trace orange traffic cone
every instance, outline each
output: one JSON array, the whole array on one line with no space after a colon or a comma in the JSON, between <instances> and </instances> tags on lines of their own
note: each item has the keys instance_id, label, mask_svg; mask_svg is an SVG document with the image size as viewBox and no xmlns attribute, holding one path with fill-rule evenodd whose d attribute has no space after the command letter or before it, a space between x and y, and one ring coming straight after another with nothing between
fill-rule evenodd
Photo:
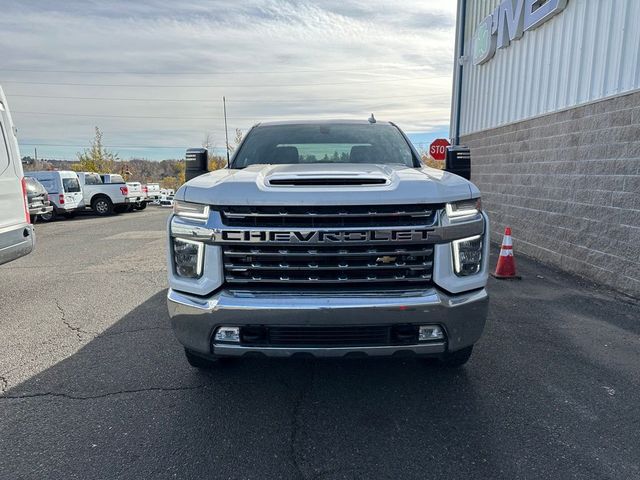
<instances>
[{"instance_id":1,"label":"orange traffic cone","mask_svg":"<svg viewBox=\"0 0 640 480\"><path fill-rule=\"evenodd\" d=\"M495 273L491 275L498 279L520 279L521 277L516 274L515 261L513 253L513 245L511 235L511 227L506 227L505 232Z\"/></svg>"}]
</instances>

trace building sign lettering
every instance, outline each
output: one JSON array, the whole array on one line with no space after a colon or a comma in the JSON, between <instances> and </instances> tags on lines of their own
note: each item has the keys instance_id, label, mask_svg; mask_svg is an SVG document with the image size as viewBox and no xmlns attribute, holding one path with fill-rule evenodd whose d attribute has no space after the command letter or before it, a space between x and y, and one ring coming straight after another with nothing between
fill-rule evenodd
<instances>
[{"instance_id":1,"label":"building sign lettering","mask_svg":"<svg viewBox=\"0 0 640 480\"><path fill-rule=\"evenodd\" d=\"M473 61L475 65L483 64L494 58L497 48L507 48L512 41L520 39L524 33L537 28L565 9L569 0L503 0L494 11L479 24L473 38Z\"/></svg>"}]
</instances>

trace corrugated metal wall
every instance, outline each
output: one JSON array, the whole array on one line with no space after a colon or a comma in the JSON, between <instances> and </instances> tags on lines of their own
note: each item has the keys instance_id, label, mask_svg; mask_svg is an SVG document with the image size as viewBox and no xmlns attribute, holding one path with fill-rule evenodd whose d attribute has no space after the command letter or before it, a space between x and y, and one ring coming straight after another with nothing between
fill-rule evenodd
<instances>
[{"instance_id":1,"label":"corrugated metal wall","mask_svg":"<svg viewBox=\"0 0 640 480\"><path fill-rule=\"evenodd\" d=\"M495 9L501 0L467 0L467 9L465 51L469 57L464 66L460 134L465 135L640 88L640 0L569 0L565 10L537 29L525 32L523 37L504 49L498 49L494 58L483 65L473 65L471 58L473 35L478 24Z\"/></svg>"}]
</instances>

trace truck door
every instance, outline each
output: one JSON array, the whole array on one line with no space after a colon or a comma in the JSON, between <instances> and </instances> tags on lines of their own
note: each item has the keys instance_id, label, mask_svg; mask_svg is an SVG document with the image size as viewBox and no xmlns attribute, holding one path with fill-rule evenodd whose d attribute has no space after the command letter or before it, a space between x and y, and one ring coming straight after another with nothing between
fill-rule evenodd
<instances>
[{"instance_id":1,"label":"truck door","mask_svg":"<svg viewBox=\"0 0 640 480\"><path fill-rule=\"evenodd\" d=\"M74 209L82 206L84 202L83 198L83 194L77 175L71 176L66 176L61 179L63 186L65 202L69 207Z\"/></svg>"}]
</instances>

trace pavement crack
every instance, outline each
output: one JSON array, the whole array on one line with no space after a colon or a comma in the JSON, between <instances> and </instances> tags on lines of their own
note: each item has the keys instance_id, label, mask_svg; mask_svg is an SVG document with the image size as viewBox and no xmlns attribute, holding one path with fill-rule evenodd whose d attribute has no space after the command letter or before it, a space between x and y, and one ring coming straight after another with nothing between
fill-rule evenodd
<instances>
[{"instance_id":1,"label":"pavement crack","mask_svg":"<svg viewBox=\"0 0 640 480\"><path fill-rule=\"evenodd\" d=\"M153 387L137 389L127 389L95 395L78 395L56 392L48 392L32 393L20 395L6 395L0 396L0 401L7 400L14 400L38 398L62 398L70 400L89 400L100 399L119 395L143 393L148 392L165 392L188 391L196 390L205 388L208 385L202 384L200 385L185 387Z\"/></svg>"},{"instance_id":2,"label":"pavement crack","mask_svg":"<svg viewBox=\"0 0 640 480\"><path fill-rule=\"evenodd\" d=\"M301 408L305 398L311 389L315 380L316 372L316 365L314 361L312 364L312 369L307 381L301 387L296 397L292 412L289 442L289 453L290 459L294 466L299 478L304 479L310 478L303 471L300 463L297 458L296 446L301 428L301 425L299 417Z\"/></svg>"},{"instance_id":3,"label":"pavement crack","mask_svg":"<svg viewBox=\"0 0 640 480\"><path fill-rule=\"evenodd\" d=\"M171 327L143 327L145 328L133 329L121 330L110 332L104 332L97 336L102 337L120 335L125 334L142 332L149 331L163 331L172 330Z\"/></svg>"},{"instance_id":4,"label":"pavement crack","mask_svg":"<svg viewBox=\"0 0 640 480\"><path fill-rule=\"evenodd\" d=\"M4 394L4 393L7 389L8 385L8 381L6 377L2 376L0 376L0 394Z\"/></svg>"},{"instance_id":5,"label":"pavement crack","mask_svg":"<svg viewBox=\"0 0 640 480\"><path fill-rule=\"evenodd\" d=\"M57 298L55 301L56 305L61 315L61 319L65 326L75 333L79 340L82 340L82 334L88 335L92 335L91 333L84 330L71 324L66 318L66 313Z\"/></svg>"}]
</instances>

